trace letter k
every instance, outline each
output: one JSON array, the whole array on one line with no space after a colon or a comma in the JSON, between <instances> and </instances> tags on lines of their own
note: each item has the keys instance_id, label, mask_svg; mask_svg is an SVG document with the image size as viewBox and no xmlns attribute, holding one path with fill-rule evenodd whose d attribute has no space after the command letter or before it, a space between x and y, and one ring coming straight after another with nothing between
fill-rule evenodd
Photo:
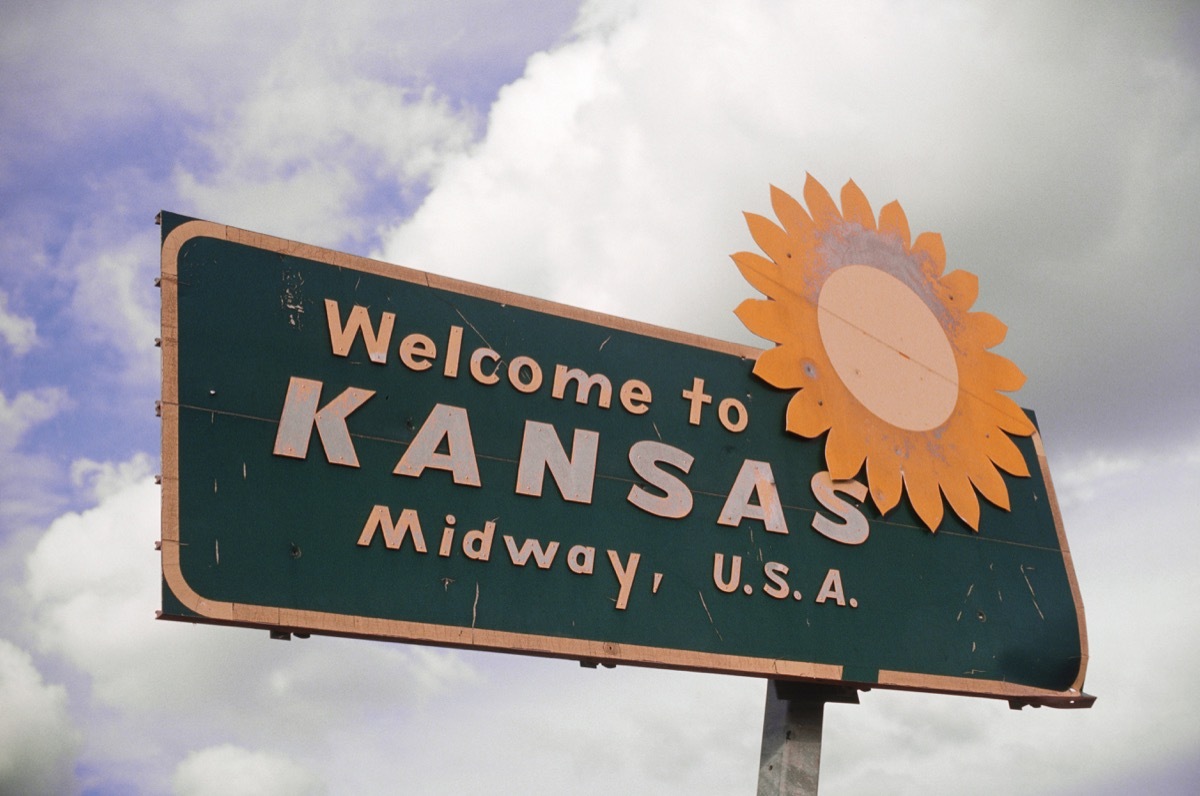
<instances>
[{"instance_id":1,"label":"letter k","mask_svg":"<svg viewBox=\"0 0 1200 796\"><path fill-rule=\"evenodd\" d=\"M360 466L346 424L346 418L375 394L373 390L349 387L324 407L317 410L323 385L321 381L305 379L293 376L290 380L273 451L275 455L302 459L306 459L313 425L317 427L326 457L330 463L353 467Z\"/></svg>"}]
</instances>

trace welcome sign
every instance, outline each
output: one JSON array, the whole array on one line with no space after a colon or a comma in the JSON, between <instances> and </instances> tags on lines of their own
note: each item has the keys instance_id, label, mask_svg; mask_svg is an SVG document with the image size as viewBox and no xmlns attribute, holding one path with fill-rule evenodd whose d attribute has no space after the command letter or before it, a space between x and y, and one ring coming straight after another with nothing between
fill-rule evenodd
<instances>
[{"instance_id":1,"label":"welcome sign","mask_svg":"<svg viewBox=\"0 0 1200 796\"><path fill-rule=\"evenodd\" d=\"M773 196L781 225L750 216L751 230L764 253L734 256L746 278L766 296L737 308L749 328L778 344L766 353L179 216L162 214L163 370L163 618L447 645L629 664L990 696L1026 703L1082 707L1086 644L1081 601L1036 430L1028 416L996 391L1013 389L1013 370L986 351L1004 327L966 312L973 298L971 278L941 281L938 239L909 240L897 205L876 220L851 196L835 220L809 180L809 213L780 191ZM926 283L902 270L904 251Z\"/></svg>"}]
</instances>

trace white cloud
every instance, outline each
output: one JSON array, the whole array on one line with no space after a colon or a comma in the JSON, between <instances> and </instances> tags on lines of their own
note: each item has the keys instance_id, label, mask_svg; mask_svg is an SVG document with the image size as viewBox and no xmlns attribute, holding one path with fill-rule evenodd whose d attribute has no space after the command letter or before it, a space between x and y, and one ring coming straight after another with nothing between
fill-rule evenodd
<instances>
[{"instance_id":1,"label":"white cloud","mask_svg":"<svg viewBox=\"0 0 1200 796\"><path fill-rule=\"evenodd\" d=\"M145 480L152 472L153 465L150 457L145 454L137 454L130 460L123 462L98 462L87 459L80 459L72 462L70 469L71 481L76 488L81 488L97 502L116 496L132 485Z\"/></svg>"},{"instance_id":2,"label":"white cloud","mask_svg":"<svg viewBox=\"0 0 1200 796\"><path fill-rule=\"evenodd\" d=\"M144 674L134 662L144 663L144 646L153 615L155 596L154 555L153 543L157 537L157 486L142 474L119 490L110 492L97 507L81 513L67 513L54 521L28 558L27 592L37 615L36 631L39 642L46 651L64 654L72 663L93 674L95 696L109 703L137 700L145 691Z\"/></svg>"},{"instance_id":3,"label":"white cloud","mask_svg":"<svg viewBox=\"0 0 1200 796\"><path fill-rule=\"evenodd\" d=\"M36 454L27 454L17 451L0 452L0 491L3 495L0 505L0 529L7 535L21 536L27 545L31 545L47 521L63 508L65 502L59 487L63 474L60 466L51 456ZM0 555L0 583L13 584L13 577L20 577L21 557Z\"/></svg>"},{"instance_id":4,"label":"white cloud","mask_svg":"<svg viewBox=\"0 0 1200 796\"><path fill-rule=\"evenodd\" d=\"M71 471L78 484L94 492L99 503L87 511L66 513L53 522L28 557L24 593L38 649L61 657L86 676L97 710L91 713L86 757L116 760L136 758L140 746L156 749L157 760L202 738L263 740L310 748L328 743L328 737L375 715L382 703L391 711L411 710L451 688L474 682L476 674L458 653L321 637L284 643L270 640L266 632L154 620L154 612L160 605L159 559L153 544L159 537L159 488L147 475L150 459L142 455L124 463L76 462ZM100 732L99 726L115 726L120 731Z\"/></svg>"},{"instance_id":5,"label":"white cloud","mask_svg":"<svg viewBox=\"0 0 1200 796\"><path fill-rule=\"evenodd\" d=\"M412 37L413 28L443 27L470 15L461 7L440 21L415 11L394 11L382 6L329 16L310 7L280 31L280 41L243 80L219 112L220 123L194 133L191 150L178 162L172 177L185 212L282 236L325 245L362 246L407 203L414 202L448 155L462 151L472 143L478 119L470 103L452 102L433 85L433 78L417 67L431 43ZM387 36L387 28L398 29L395 46L363 45Z\"/></svg>"},{"instance_id":6,"label":"white cloud","mask_svg":"<svg viewBox=\"0 0 1200 796\"><path fill-rule=\"evenodd\" d=\"M731 313L740 298L752 294L725 255L754 247L739 211L769 213L769 182L798 195L808 170L833 191L854 177L877 209L899 197L914 229L943 232L951 268L964 266L982 276L979 308L995 313L1012 328L1004 349L1032 378L1026 394L1047 419L1081 437L1100 425L1120 434L1131 407L1146 402L1142 384L1156 383L1161 400L1176 406L1191 399L1185 375L1200 367L1186 298L1200 289L1188 255L1200 242L1182 214L1200 201L1200 85L1195 68L1168 46L1177 12L989 3L910 6L883 2L706 4L702 9L666 0L635 5L591 3L576 40L530 59L526 74L501 92L480 145L446 165L421 209L385 236L381 256L389 261L717 337L752 342ZM1136 425L1165 434L1159 412L1135 415ZM1160 350L1177 365L1166 370L1147 350Z\"/></svg>"},{"instance_id":7,"label":"white cloud","mask_svg":"<svg viewBox=\"0 0 1200 796\"><path fill-rule=\"evenodd\" d=\"M31 318L20 316L10 311L8 305L8 294L0 288L0 336L16 355L23 356L29 352L38 341L35 321Z\"/></svg>"},{"instance_id":8,"label":"white cloud","mask_svg":"<svg viewBox=\"0 0 1200 796\"><path fill-rule=\"evenodd\" d=\"M178 767L172 782L176 796L314 796L327 793L327 787L316 774L299 762L286 756L267 752L247 750L230 745L222 745L191 753Z\"/></svg>"},{"instance_id":9,"label":"white cloud","mask_svg":"<svg viewBox=\"0 0 1200 796\"><path fill-rule=\"evenodd\" d=\"M1097 460L1062 469L1073 499L1062 509L1086 613L1090 661L1085 691L1099 697L1095 707L1085 711L1029 710L1011 712L1003 702L872 691L858 708L833 707L828 713L826 766L830 787L840 792L870 793L885 775L892 793L1005 793L1122 792L1105 788L1135 773L1144 778L1194 756L1200 733L1193 717L1200 708L1200 694L1188 687L1191 664L1200 654L1200 608L1189 598L1193 576L1190 565L1200 553L1200 543L1186 519L1200 515L1200 498L1193 486L1200 481L1200 466L1193 445L1148 462Z\"/></svg>"},{"instance_id":10,"label":"white cloud","mask_svg":"<svg viewBox=\"0 0 1200 796\"><path fill-rule=\"evenodd\" d=\"M324 681L319 673L337 657L346 641L326 639L288 644L270 643L265 633L153 621L160 598L159 562L153 546L159 538L159 487L146 475L150 459L141 456L120 465L79 462L72 468L77 477L90 482L100 500L96 507L80 513L66 513L54 521L29 557L27 588L37 619L37 639L47 651L59 653L92 676L94 695L102 702L151 713L168 712L185 704L192 708L217 693L239 702L249 697L287 713L301 713L315 702L330 710L356 711L378 689L400 698L420 699L472 675L452 654L404 651L389 645L367 645L362 648L363 661L374 663L358 676L340 685ZM181 677L190 681L201 693L180 694L175 685ZM339 709L338 694L349 691L359 696ZM387 670L407 673L402 681L382 674ZM218 703L212 710L223 715L232 707Z\"/></svg>"},{"instance_id":11,"label":"white cloud","mask_svg":"<svg viewBox=\"0 0 1200 796\"><path fill-rule=\"evenodd\" d=\"M147 217L142 233L115 237L102 225L76 230L61 259L76 274L71 309L79 329L90 338L89 343L121 354L120 362L128 377L140 383L152 383L158 379L159 356L153 342L159 334L158 297L152 281L157 271L155 229Z\"/></svg>"},{"instance_id":12,"label":"white cloud","mask_svg":"<svg viewBox=\"0 0 1200 796\"><path fill-rule=\"evenodd\" d=\"M197 136L209 154L202 172L180 167L175 174L176 188L190 212L220 221L236 220L237 225L325 245L357 241L372 235L381 219L379 191L395 192L400 185L418 185L436 170L448 152L461 150L471 139L471 118L454 112L446 101L429 90L415 94L384 82L329 74L314 68L302 50L290 50L291 61L278 66L241 102L231 123Z\"/></svg>"},{"instance_id":13,"label":"white cloud","mask_svg":"<svg viewBox=\"0 0 1200 796\"><path fill-rule=\"evenodd\" d=\"M16 448L22 436L32 427L53 417L66 407L68 402L66 391L60 388L42 388L37 390L20 392L11 401L0 390L0 451L7 453Z\"/></svg>"},{"instance_id":14,"label":"white cloud","mask_svg":"<svg viewBox=\"0 0 1200 796\"><path fill-rule=\"evenodd\" d=\"M79 735L67 711L67 695L63 686L46 684L28 653L0 637L0 792L16 794L53 794L71 792L76 784L73 771Z\"/></svg>"},{"instance_id":15,"label":"white cloud","mask_svg":"<svg viewBox=\"0 0 1200 796\"><path fill-rule=\"evenodd\" d=\"M0 94L0 136L13 146L0 161L0 177L20 161L54 159L56 147L133 130L138 137L138 156L155 147L140 136L167 134L161 143L179 147L176 125L192 130L224 127L245 112L244 98L264 89L264 80L283 90L279 100L307 102L300 85L308 79L315 90L308 98L327 97L335 108L363 95L359 83L370 83L376 98L388 87L409 86L419 95L427 86L449 86L464 107L489 101L495 88L518 69L526 54L559 37L570 20L572 5L554 0L526 0L515 6L490 0L463 0L437 5L372 1L336 7L313 0L296 0L282 14L277 7L218 0L200 6L173 6L148 16L139 2L116 0L102 5L23 5L7 9L5 30L0 35L0 69L7 90ZM359 117L363 124L351 132L357 138L407 139L409 130L381 124L392 111L367 106ZM304 136L303 130L281 130L272 118L257 135ZM347 97L330 96L325 76L337 73ZM283 107L284 119L309 123L313 118ZM407 123L420 126L421 117L405 113Z\"/></svg>"},{"instance_id":16,"label":"white cloud","mask_svg":"<svg viewBox=\"0 0 1200 796\"><path fill-rule=\"evenodd\" d=\"M395 717L382 710L371 727L364 726L330 750L330 762L337 774L327 776L349 792L591 794L636 793L720 794L752 792L756 775L763 682L750 679L622 667L585 669L573 662L477 653L469 657L487 676L486 682L443 695L408 716ZM355 766L361 760L388 760L386 766Z\"/></svg>"},{"instance_id":17,"label":"white cloud","mask_svg":"<svg viewBox=\"0 0 1200 796\"><path fill-rule=\"evenodd\" d=\"M22 440L30 429L53 418L70 405L66 390L59 388L42 388L36 390L19 392L11 400L0 389L0 491L3 495L0 505L0 529L22 529L57 509L62 502L55 492L53 481L60 471L52 460L45 455L23 451ZM14 562L0 562L0 572L6 571Z\"/></svg>"}]
</instances>

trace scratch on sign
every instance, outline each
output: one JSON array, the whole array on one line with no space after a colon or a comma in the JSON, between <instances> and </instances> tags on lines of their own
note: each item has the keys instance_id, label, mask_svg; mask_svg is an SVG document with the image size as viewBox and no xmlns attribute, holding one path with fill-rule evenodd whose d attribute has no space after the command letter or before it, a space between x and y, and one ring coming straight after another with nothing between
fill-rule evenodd
<instances>
[{"instance_id":1,"label":"scratch on sign","mask_svg":"<svg viewBox=\"0 0 1200 796\"><path fill-rule=\"evenodd\" d=\"M1027 574L1025 565L1021 565L1020 569L1031 595L1031 600L1041 619L1045 622L1045 617L1037 603L1035 591Z\"/></svg>"},{"instance_id":2,"label":"scratch on sign","mask_svg":"<svg viewBox=\"0 0 1200 796\"><path fill-rule=\"evenodd\" d=\"M457 307L453 307L455 312L475 333L485 344L489 348L494 348L492 345L466 317Z\"/></svg>"},{"instance_id":3,"label":"scratch on sign","mask_svg":"<svg viewBox=\"0 0 1200 796\"><path fill-rule=\"evenodd\" d=\"M710 622L714 626L714 631L720 640L723 641L723 638L717 628L705 601L702 593L698 591L698 595L705 612Z\"/></svg>"}]
</instances>

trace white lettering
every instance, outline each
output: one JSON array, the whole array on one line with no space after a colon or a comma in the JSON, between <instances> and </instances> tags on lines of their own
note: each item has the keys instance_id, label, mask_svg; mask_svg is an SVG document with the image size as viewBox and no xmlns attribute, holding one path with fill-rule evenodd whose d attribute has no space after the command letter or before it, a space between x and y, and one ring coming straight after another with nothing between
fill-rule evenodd
<instances>
[{"instance_id":1,"label":"white lettering","mask_svg":"<svg viewBox=\"0 0 1200 796\"><path fill-rule=\"evenodd\" d=\"M485 562L489 560L494 536L495 526L494 521L486 521L483 530L470 530L463 537L462 548L463 554L472 559Z\"/></svg>"},{"instance_id":2,"label":"white lettering","mask_svg":"<svg viewBox=\"0 0 1200 796\"><path fill-rule=\"evenodd\" d=\"M717 523L724 526L736 527L746 518L762 520L767 531L787 535L788 529L770 463L746 459L743 464L728 497ZM757 493L759 505L750 504L750 500Z\"/></svg>"},{"instance_id":3,"label":"white lettering","mask_svg":"<svg viewBox=\"0 0 1200 796\"><path fill-rule=\"evenodd\" d=\"M629 450L629 461L635 472L650 485L662 491L662 496L654 495L638 484L631 487L626 500L646 512L657 516L677 519L687 516L693 508L693 496L689 488L677 477L659 468L658 463L669 464L687 474L695 458L681 449L656 441L646 440L635 443Z\"/></svg>"},{"instance_id":4,"label":"white lettering","mask_svg":"<svg viewBox=\"0 0 1200 796\"><path fill-rule=\"evenodd\" d=\"M630 592L633 584L641 554L634 552L630 553L627 562L623 565L617 552L612 550L608 550L608 557L620 587L615 606L617 610L625 610L627 606Z\"/></svg>"},{"instance_id":5,"label":"white lettering","mask_svg":"<svg viewBox=\"0 0 1200 796\"><path fill-rule=\"evenodd\" d=\"M361 332L370 360L377 364L385 364L395 318L394 312L383 312L378 332L372 327L367 308L354 304L344 328L340 321L340 312L338 304L335 300L325 299L325 304L332 351L336 356L347 357L356 335Z\"/></svg>"},{"instance_id":6,"label":"white lettering","mask_svg":"<svg viewBox=\"0 0 1200 796\"><path fill-rule=\"evenodd\" d=\"M467 411L460 407L437 404L421 427L394 469L393 474L419 477L427 467L452 472L454 483L479 487L481 484ZM446 441L447 453L436 452L444 440Z\"/></svg>"},{"instance_id":7,"label":"white lettering","mask_svg":"<svg viewBox=\"0 0 1200 796\"><path fill-rule=\"evenodd\" d=\"M834 541L849 545L863 544L869 536L869 524L865 516L857 508L838 497L836 493L840 491L849 494L861 502L869 494L866 486L855 480L845 480L833 481L827 471L815 473L811 480L811 489L817 500L827 509L833 512L843 519L844 523L836 523L819 513L815 514L812 524L813 530Z\"/></svg>"},{"instance_id":8,"label":"white lettering","mask_svg":"<svg viewBox=\"0 0 1200 796\"><path fill-rule=\"evenodd\" d=\"M564 500L586 504L591 503L599 439L599 432L578 429L574 431L572 454L569 459L552 424L526 420L517 474L516 493L540 497L543 490L545 472L548 468Z\"/></svg>"},{"instance_id":9,"label":"white lettering","mask_svg":"<svg viewBox=\"0 0 1200 796\"><path fill-rule=\"evenodd\" d=\"M832 598L840 606L845 606L846 602L840 572L838 569L830 569L827 573L815 602L819 604L825 603L828 599Z\"/></svg>"},{"instance_id":10,"label":"white lettering","mask_svg":"<svg viewBox=\"0 0 1200 796\"><path fill-rule=\"evenodd\" d=\"M385 546L389 549L399 549L406 535L411 534L412 544L417 552L426 554L427 550L417 512L412 509L404 509L393 524L388 508L382 505L375 505L357 541L358 546L369 546L377 531L382 528Z\"/></svg>"},{"instance_id":11,"label":"white lettering","mask_svg":"<svg viewBox=\"0 0 1200 796\"><path fill-rule=\"evenodd\" d=\"M372 390L350 387L345 390L323 408L317 409L323 387L322 381L291 377L279 423L273 453L279 456L306 459L313 425L316 425L327 460L331 463L351 467L360 467L346 424L346 418L376 393Z\"/></svg>"},{"instance_id":12,"label":"white lettering","mask_svg":"<svg viewBox=\"0 0 1200 796\"><path fill-rule=\"evenodd\" d=\"M518 550L513 536L505 535L504 539L512 563L517 566L524 566L531 555L534 557L537 567L544 570L549 568L552 564L560 545L559 541L552 541L544 550L539 540L527 538Z\"/></svg>"},{"instance_id":13,"label":"white lettering","mask_svg":"<svg viewBox=\"0 0 1200 796\"><path fill-rule=\"evenodd\" d=\"M580 369L568 367L559 363L555 370L555 374L552 390L552 398L563 399L568 383L573 379L576 383L576 392L575 401L579 404L587 405L590 399L590 395L593 387L599 388L598 406L605 409L609 408L611 403L612 387L610 380L602 374L590 375Z\"/></svg>"},{"instance_id":14,"label":"white lettering","mask_svg":"<svg viewBox=\"0 0 1200 796\"><path fill-rule=\"evenodd\" d=\"M789 593L789 587L784 577L789 573L789 568L784 564L777 562L767 562L764 566L764 574L770 583L763 586L763 591L770 596L777 599L785 599Z\"/></svg>"},{"instance_id":15,"label":"white lettering","mask_svg":"<svg viewBox=\"0 0 1200 796\"><path fill-rule=\"evenodd\" d=\"M595 551L594 547L579 545L575 545L568 552L568 566L571 571L577 574L582 574L591 575L593 572Z\"/></svg>"},{"instance_id":16,"label":"white lettering","mask_svg":"<svg viewBox=\"0 0 1200 796\"><path fill-rule=\"evenodd\" d=\"M730 593L735 592L740 584L741 565L742 561L740 556L732 556L729 579L725 579L723 573L725 555L717 552L714 556L713 575L714 583L721 592Z\"/></svg>"}]
</instances>

